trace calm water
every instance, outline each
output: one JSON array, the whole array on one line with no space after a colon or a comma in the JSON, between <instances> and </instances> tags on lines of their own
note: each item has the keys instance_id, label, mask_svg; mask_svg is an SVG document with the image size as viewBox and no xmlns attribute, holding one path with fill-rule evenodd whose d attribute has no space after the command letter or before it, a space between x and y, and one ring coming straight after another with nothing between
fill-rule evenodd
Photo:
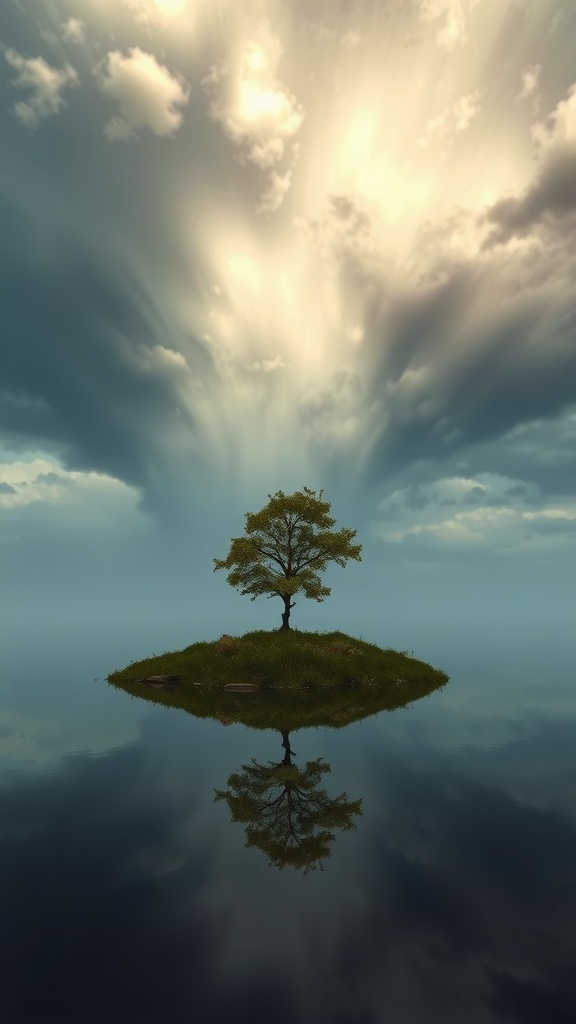
<instances>
[{"instance_id":1,"label":"calm water","mask_svg":"<svg viewBox=\"0 0 576 1024\"><path fill-rule=\"evenodd\" d=\"M337 730L306 730L290 734L293 763L301 769L320 758L330 767L315 781L331 808L342 794L362 811L350 817L357 829L334 828L315 871L270 865L274 821L260 817L259 845L246 847L246 825L233 820L227 800L214 800L215 790L227 791L232 773L246 781L254 758L262 777L284 757L281 734L194 719L182 712L156 707L110 689L106 673L140 657L219 636L223 629L197 635L181 623L129 623L37 617L31 622L11 623L3 639L2 708L0 718L0 963L2 1020L9 1024L177 1024L214 1021L316 1024L494 1024L573 1024L576 1020L576 754L575 645L563 628L518 628L512 637L503 628L415 628L396 639L376 625L347 630L379 644L405 648L451 674L449 685L410 707ZM313 859L319 848L313 831L292 838ZM263 786L261 801L274 799Z\"/></svg>"}]
</instances>

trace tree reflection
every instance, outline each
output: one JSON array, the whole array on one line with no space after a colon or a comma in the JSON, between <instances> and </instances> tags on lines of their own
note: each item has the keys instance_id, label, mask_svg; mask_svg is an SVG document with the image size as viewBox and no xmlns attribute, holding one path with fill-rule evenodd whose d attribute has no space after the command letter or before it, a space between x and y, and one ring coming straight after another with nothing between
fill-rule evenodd
<instances>
[{"instance_id":1,"label":"tree reflection","mask_svg":"<svg viewBox=\"0 0 576 1024\"><path fill-rule=\"evenodd\" d=\"M111 685L141 699L186 711L194 716L216 720L227 726L237 723L252 729L278 730L281 734L284 757L278 762L259 763L254 760L229 776L227 791L215 789L215 800L227 800L232 820L244 824L248 847L257 847L268 855L271 864L281 869L287 864L306 873L322 866L338 831L355 830L354 816L362 815L361 800L349 801L345 792L333 799L321 786L322 778L331 768L321 757L300 768L293 763L289 735L297 730L323 727L339 729L384 712L396 711L442 688L448 679L445 673L393 651L387 651L388 675L380 679L347 677L330 685L280 689L262 682L251 683L247 670L247 682L231 688L226 676L210 685L197 685L193 679L166 674L166 659L146 664L146 678L142 674L141 662L109 677Z\"/></svg>"},{"instance_id":2,"label":"tree reflection","mask_svg":"<svg viewBox=\"0 0 576 1024\"><path fill-rule=\"evenodd\" d=\"M241 771L230 774L227 791L215 790L215 801L227 800L232 820L246 824L247 847L257 847L268 855L270 864L280 869L287 865L307 873L318 868L323 869L323 861L331 855L330 844L334 841L336 830L347 831L357 829L352 816L361 815L361 800L349 801L345 792L334 798L319 786L323 775L330 771L330 765L321 758L307 762L303 769L293 764L291 758L297 756L290 746L289 731L281 731L284 756L280 762L269 762L263 766L252 759L251 765L243 765Z\"/></svg>"}]
</instances>

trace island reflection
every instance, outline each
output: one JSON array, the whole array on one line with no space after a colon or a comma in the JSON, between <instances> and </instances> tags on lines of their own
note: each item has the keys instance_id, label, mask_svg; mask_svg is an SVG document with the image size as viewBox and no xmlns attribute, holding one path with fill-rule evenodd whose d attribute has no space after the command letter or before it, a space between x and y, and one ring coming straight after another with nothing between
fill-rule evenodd
<instances>
[{"instance_id":1,"label":"island reflection","mask_svg":"<svg viewBox=\"0 0 576 1024\"><path fill-rule=\"evenodd\" d=\"M152 703L179 708L197 717L210 717L226 726L237 723L254 729L279 731L284 754L280 760L261 764L254 759L229 775L226 790L215 789L214 801L227 801L232 821L245 825L246 846L260 849L269 858L269 865L281 869L288 865L305 873L323 867L323 861L329 858L336 831L356 830L355 816L362 816L361 799L351 801L345 792L333 798L321 786L322 777L332 768L321 756L300 767L294 763L290 735L302 728L342 728L350 723L405 707L445 686L446 678L428 679L424 681L397 681L370 691L333 687L328 691L278 692L270 688L252 692L209 691L191 690L187 687L146 685L146 680L109 683L115 687Z\"/></svg>"}]
</instances>

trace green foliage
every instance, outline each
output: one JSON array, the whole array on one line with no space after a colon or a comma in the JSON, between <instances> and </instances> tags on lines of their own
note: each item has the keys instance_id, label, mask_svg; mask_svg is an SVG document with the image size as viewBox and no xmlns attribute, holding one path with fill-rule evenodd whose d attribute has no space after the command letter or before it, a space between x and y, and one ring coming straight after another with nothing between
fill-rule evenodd
<instances>
[{"instance_id":1,"label":"green foliage","mask_svg":"<svg viewBox=\"0 0 576 1024\"><path fill-rule=\"evenodd\" d=\"M361 561L360 552L363 546L350 544L357 531L350 529L331 532L335 520L328 515L330 504L321 500L323 491L317 497L315 492L304 486L304 490L288 496L280 490L273 496L269 495L270 502L257 514L246 513L246 536L232 539L229 553L225 560L213 559L215 565L214 572L220 569L231 570L226 578L230 585L239 589L242 594L251 594L254 601L258 595L278 596L288 599L300 591L308 598L320 602L331 593L331 589L323 586L318 573L326 570L328 562L334 561L343 567L349 557Z\"/></svg>"}]
</instances>

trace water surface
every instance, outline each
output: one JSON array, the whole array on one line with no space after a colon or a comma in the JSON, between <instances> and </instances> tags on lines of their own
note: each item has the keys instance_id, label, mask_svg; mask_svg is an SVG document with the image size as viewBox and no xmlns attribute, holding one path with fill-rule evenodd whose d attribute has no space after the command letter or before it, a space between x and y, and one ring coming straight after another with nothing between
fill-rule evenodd
<instances>
[{"instance_id":1,"label":"water surface","mask_svg":"<svg viewBox=\"0 0 576 1024\"><path fill-rule=\"evenodd\" d=\"M214 794L229 790L230 776L280 763L285 755L281 734L208 721L140 701L107 686L106 673L141 657L219 636L223 629L194 632L184 623L47 616L12 623L4 636L0 725L0 928L3 1019L12 1024L187 1024L191 1021L273 1021L277 1024L413 1024L421 1021L544 1024L576 1022L576 876L574 643L565 628L550 624L521 629L408 626L393 637L377 622L347 631L381 645L405 649L451 674L449 685L407 708L338 729L305 730L290 734L293 764L302 770L319 759L327 766L318 784L330 801L342 797L360 808L349 831L335 826L321 861L300 869L272 864L264 846L246 846L246 824L232 819L229 803Z\"/></svg>"}]
</instances>

